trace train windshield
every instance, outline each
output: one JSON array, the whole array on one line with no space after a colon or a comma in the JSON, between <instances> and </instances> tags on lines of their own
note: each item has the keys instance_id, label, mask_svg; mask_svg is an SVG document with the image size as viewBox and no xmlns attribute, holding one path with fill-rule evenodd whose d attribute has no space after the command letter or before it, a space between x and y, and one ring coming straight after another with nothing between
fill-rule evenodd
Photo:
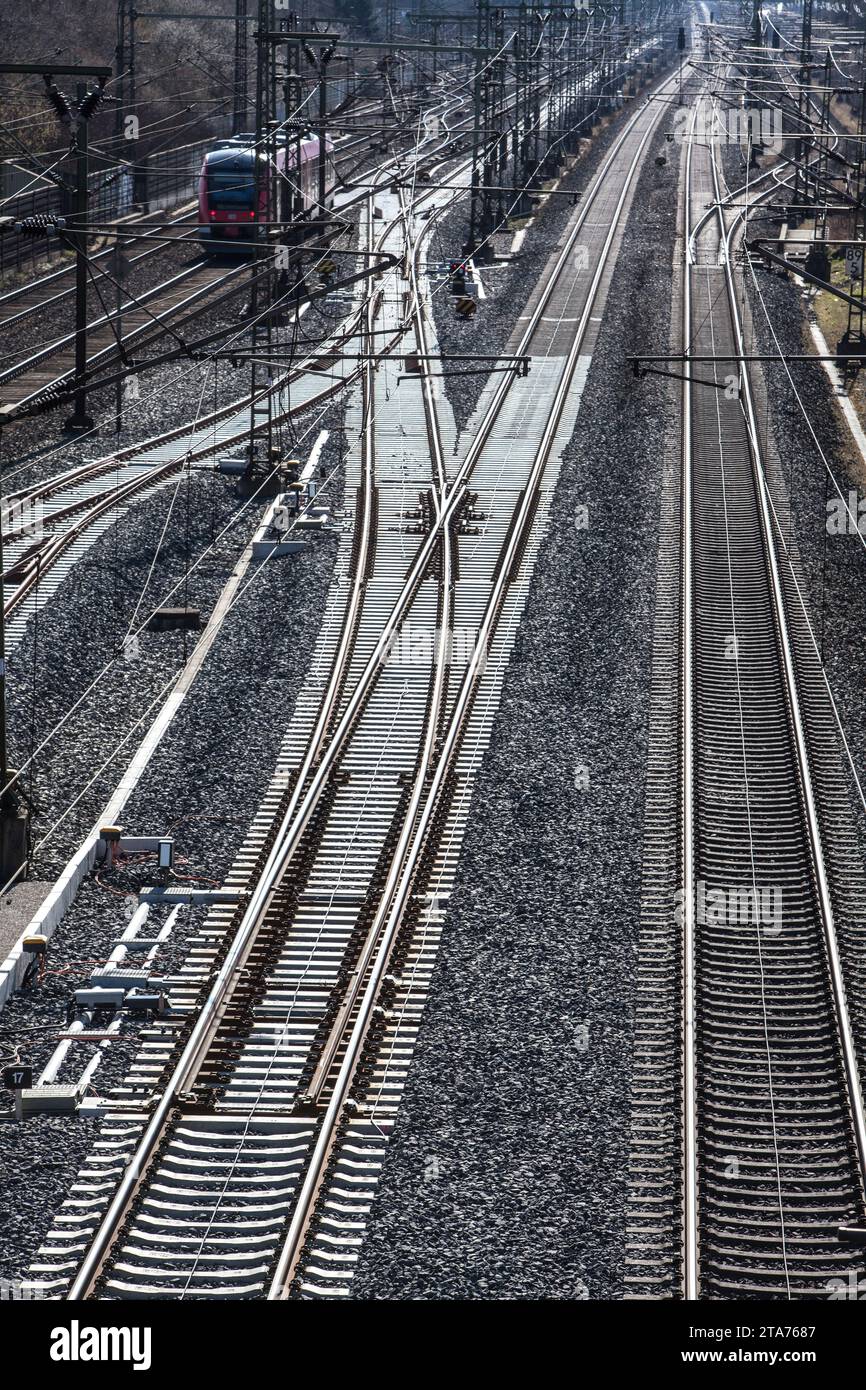
<instances>
[{"instance_id":1,"label":"train windshield","mask_svg":"<svg viewBox=\"0 0 866 1390\"><path fill-rule=\"evenodd\" d=\"M254 196L254 178L251 170L224 168L208 169L207 182L211 206L216 209L229 208L243 208L252 209Z\"/></svg>"}]
</instances>

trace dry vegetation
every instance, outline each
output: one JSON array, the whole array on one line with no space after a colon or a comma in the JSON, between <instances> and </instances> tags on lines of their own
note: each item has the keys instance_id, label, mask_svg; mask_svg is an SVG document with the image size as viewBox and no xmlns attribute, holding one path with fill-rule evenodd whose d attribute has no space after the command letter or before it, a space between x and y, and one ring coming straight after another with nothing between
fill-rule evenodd
<instances>
[{"instance_id":1,"label":"dry vegetation","mask_svg":"<svg viewBox=\"0 0 866 1390\"><path fill-rule=\"evenodd\" d=\"M231 22L139 19L136 26L137 105L142 137L140 153L212 133L213 116L232 111L234 26ZM5 61L90 63L116 66L117 0L5 0L0 9L0 49ZM60 124L45 101L40 77L0 76L0 158L18 158L27 150L34 153L58 150L64 144ZM362 33L368 20L375 30L370 0L318 0L313 10L317 17L335 17L341 26ZM233 14L233 0L157 0L143 8L183 13ZM97 142L112 136L115 118L110 104L92 121L92 139ZM251 88L255 70L251 23L248 60ZM57 85L73 96L73 79L61 79ZM249 14L256 13L256 0L248 0Z\"/></svg>"}]
</instances>

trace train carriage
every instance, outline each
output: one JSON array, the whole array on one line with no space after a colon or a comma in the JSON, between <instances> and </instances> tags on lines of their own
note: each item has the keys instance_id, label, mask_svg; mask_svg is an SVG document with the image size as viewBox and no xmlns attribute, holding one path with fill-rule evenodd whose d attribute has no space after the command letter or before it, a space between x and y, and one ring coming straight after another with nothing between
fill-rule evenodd
<instances>
[{"instance_id":1,"label":"train carriage","mask_svg":"<svg viewBox=\"0 0 866 1390\"><path fill-rule=\"evenodd\" d=\"M256 221L269 222L277 220L276 211L269 209L269 180L261 178L256 208L255 171L256 150L252 136L242 135L221 142L205 156L199 179L199 221L204 250L213 254L249 254L252 242L251 227ZM317 206L320 153L320 142L317 136L308 133L300 140L300 171L297 179L305 212L314 212ZM291 179L297 159L297 145L293 143L288 152L281 148L275 157L279 174L286 168ZM329 157L333 147L332 141L326 138L325 159ZM330 205L329 195L325 204Z\"/></svg>"}]
</instances>

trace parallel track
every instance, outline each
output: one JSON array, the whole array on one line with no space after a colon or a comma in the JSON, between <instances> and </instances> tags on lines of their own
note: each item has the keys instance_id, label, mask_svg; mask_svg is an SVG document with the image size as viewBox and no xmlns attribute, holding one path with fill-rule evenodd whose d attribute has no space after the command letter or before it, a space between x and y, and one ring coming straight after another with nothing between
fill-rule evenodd
<instances>
[{"instance_id":1,"label":"parallel track","mask_svg":"<svg viewBox=\"0 0 866 1390\"><path fill-rule=\"evenodd\" d=\"M228 266L204 258L175 273L167 280L124 302L119 313L112 309L88 323L88 373L97 372L120 361L119 339L125 352L142 351L169 330L176 332L212 304L214 293L228 289L232 295L242 292L251 278L252 264L244 262ZM0 373L0 407L4 421L13 420L18 413L50 403L74 383L75 333L68 333L26 356ZM89 388L93 390L97 383L89 380Z\"/></svg>"},{"instance_id":2,"label":"parallel track","mask_svg":"<svg viewBox=\"0 0 866 1390\"><path fill-rule=\"evenodd\" d=\"M680 951L681 991L671 973L640 1021L636 1087L642 1119L633 1140L629 1286L636 1296L785 1299L826 1297L853 1272L862 1277L862 1252L845 1241L845 1230L863 1225L866 1142L861 1075L863 1037L856 1035L851 1012L862 1014L864 884L854 854L834 853L831 842L848 837L835 791L825 796L837 749L813 728L829 715L819 672L806 668L803 625L791 612L790 557L781 553L748 370L730 361L690 363L688 356L743 355L745 341L732 260L740 217L727 221L715 149L691 139L687 150L683 338L687 354L683 399L681 622L681 748ZM668 1110L674 1086L682 1099L682 1146L678 1175L670 1168ZM669 1054L680 1035L682 1066Z\"/></svg>"},{"instance_id":3,"label":"parallel track","mask_svg":"<svg viewBox=\"0 0 866 1390\"><path fill-rule=\"evenodd\" d=\"M75 267L74 263L50 272L33 281L0 294L0 326L7 329L71 298L75 293ZM154 230L144 230L140 237L130 236L124 247L130 268L160 253L163 243L162 235L158 245L147 245L155 236ZM110 273L114 252L114 246L91 250L90 259L93 269L105 265ZM173 224L177 226L194 215L196 204L188 202L174 211ZM137 221L144 220L149 214L143 213L133 218L126 219L115 225L126 233L133 232ZM129 254L138 242L145 242L145 249L134 255ZM180 236L189 235L190 229L181 227Z\"/></svg>"},{"instance_id":4,"label":"parallel track","mask_svg":"<svg viewBox=\"0 0 866 1390\"><path fill-rule=\"evenodd\" d=\"M177 426L129 448L71 469L45 483L6 496L4 602L7 625L7 649L17 642L35 608L45 601L97 536L117 519L120 510L165 483L180 470L200 461L206 467L217 452L223 453L249 439L249 408L271 396L273 425L321 405L343 390L365 370L360 364L348 366L342 375L330 371L345 348L357 348L359 326L367 309L351 309L330 339L311 351L255 397L248 395L214 411L201 414L194 425ZM401 339L406 323L400 322L386 341L370 339L373 356L382 360ZM433 143L442 156L447 153L451 134ZM369 205L374 192L367 190L357 200ZM387 180L391 164L379 176ZM326 378L320 387L316 382L320 373Z\"/></svg>"}]
</instances>

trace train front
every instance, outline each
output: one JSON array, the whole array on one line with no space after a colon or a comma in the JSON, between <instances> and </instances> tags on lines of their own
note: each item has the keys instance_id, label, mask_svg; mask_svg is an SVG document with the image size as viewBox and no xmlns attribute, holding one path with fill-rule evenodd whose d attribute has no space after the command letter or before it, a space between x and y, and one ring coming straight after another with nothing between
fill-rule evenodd
<instances>
[{"instance_id":1,"label":"train front","mask_svg":"<svg viewBox=\"0 0 866 1390\"><path fill-rule=\"evenodd\" d=\"M233 142L222 148L218 148L206 154L200 177L199 198L200 232L204 240L204 249L213 253L251 254L252 248L252 227L255 220L255 170L253 149Z\"/></svg>"}]
</instances>

